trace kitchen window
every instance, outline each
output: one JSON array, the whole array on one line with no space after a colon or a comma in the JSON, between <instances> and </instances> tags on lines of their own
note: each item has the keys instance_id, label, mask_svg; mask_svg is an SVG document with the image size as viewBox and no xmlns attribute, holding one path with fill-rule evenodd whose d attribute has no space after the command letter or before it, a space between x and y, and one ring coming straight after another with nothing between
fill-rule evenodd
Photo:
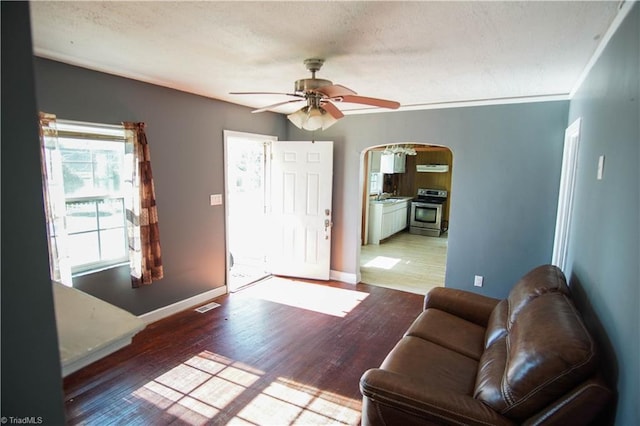
<instances>
[{"instance_id":1,"label":"kitchen window","mask_svg":"<svg viewBox=\"0 0 640 426\"><path fill-rule=\"evenodd\" d=\"M374 173L370 173L370 194L380 194L382 191L383 187L382 182L383 184L383 173L379 173L375 172Z\"/></svg>"}]
</instances>

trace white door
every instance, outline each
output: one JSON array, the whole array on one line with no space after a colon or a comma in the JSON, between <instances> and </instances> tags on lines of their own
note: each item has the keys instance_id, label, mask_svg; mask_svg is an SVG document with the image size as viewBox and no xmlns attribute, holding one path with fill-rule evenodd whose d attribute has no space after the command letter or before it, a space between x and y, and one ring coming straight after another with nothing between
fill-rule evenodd
<instances>
[{"instance_id":1,"label":"white door","mask_svg":"<svg viewBox=\"0 0 640 426\"><path fill-rule=\"evenodd\" d=\"M271 235L272 249L268 256L270 269L273 274L313 279L328 280L330 275L332 207L333 141L309 141L278 141L272 143L271 182Z\"/></svg>"}]
</instances>

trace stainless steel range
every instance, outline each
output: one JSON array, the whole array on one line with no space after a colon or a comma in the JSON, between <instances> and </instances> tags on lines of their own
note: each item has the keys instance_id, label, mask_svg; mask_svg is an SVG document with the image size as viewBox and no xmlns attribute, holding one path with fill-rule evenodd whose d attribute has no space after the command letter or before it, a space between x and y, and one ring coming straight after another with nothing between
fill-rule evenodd
<instances>
[{"instance_id":1,"label":"stainless steel range","mask_svg":"<svg viewBox=\"0 0 640 426\"><path fill-rule=\"evenodd\" d=\"M442 221L443 205L446 201L447 197L447 191L439 189L419 188L417 194L417 196L411 204L410 221L410 233L438 237L442 234Z\"/></svg>"}]
</instances>

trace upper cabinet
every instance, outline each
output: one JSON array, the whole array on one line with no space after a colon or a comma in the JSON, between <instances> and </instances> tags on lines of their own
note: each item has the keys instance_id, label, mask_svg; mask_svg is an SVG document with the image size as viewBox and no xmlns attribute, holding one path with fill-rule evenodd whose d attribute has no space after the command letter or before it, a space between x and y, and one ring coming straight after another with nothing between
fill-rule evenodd
<instances>
[{"instance_id":1,"label":"upper cabinet","mask_svg":"<svg viewBox=\"0 0 640 426\"><path fill-rule=\"evenodd\" d=\"M401 173L405 173L406 169L406 155L403 153L397 153L393 154L382 154L380 164L380 171L386 174Z\"/></svg>"},{"instance_id":2,"label":"upper cabinet","mask_svg":"<svg viewBox=\"0 0 640 426\"><path fill-rule=\"evenodd\" d=\"M370 151L371 159L371 167L370 172L373 173L380 173L381 171L381 163L382 151Z\"/></svg>"}]
</instances>

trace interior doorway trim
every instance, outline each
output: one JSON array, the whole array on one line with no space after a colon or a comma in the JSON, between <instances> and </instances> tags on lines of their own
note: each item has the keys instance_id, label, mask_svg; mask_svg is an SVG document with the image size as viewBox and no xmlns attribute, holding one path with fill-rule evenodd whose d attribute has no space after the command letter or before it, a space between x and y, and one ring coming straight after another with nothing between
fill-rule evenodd
<instances>
[{"instance_id":1,"label":"interior doorway trim","mask_svg":"<svg viewBox=\"0 0 640 426\"><path fill-rule=\"evenodd\" d=\"M561 270L565 271L567 259L569 237L571 226L573 204L575 184L578 161L578 151L580 138L581 122L581 118L577 118L566 130L565 133L562 166L559 193L556 226L552 258L552 264L558 266Z\"/></svg>"},{"instance_id":2,"label":"interior doorway trim","mask_svg":"<svg viewBox=\"0 0 640 426\"><path fill-rule=\"evenodd\" d=\"M451 180L445 184L435 186L444 186L452 191L454 185L453 178L453 168L455 160L455 152L449 145L430 142L419 142L414 140L412 141L399 141L389 142L382 144L377 144L364 147L359 153L359 186L360 190L359 217L359 226L357 227L355 259L355 282L362 282L362 249L363 245L368 243L368 231L369 209L371 193L369 185L370 173L372 173L372 159L370 153L374 151L383 151L387 147L395 145L411 145L418 151L424 151L429 149L446 150L451 154L449 171ZM418 185L424 184L424 182L413 181L409 186L410 190L406 193L400 193L399 195L414 197ZM416 170L416 166L412 164L411 168L406 169L405 173L410 173ZM448 197L447 206L450 216L451 210L451 197ZM447 261L445 259L445 276L446 274L446 265Z\"/></svg>"}]
</instances>

